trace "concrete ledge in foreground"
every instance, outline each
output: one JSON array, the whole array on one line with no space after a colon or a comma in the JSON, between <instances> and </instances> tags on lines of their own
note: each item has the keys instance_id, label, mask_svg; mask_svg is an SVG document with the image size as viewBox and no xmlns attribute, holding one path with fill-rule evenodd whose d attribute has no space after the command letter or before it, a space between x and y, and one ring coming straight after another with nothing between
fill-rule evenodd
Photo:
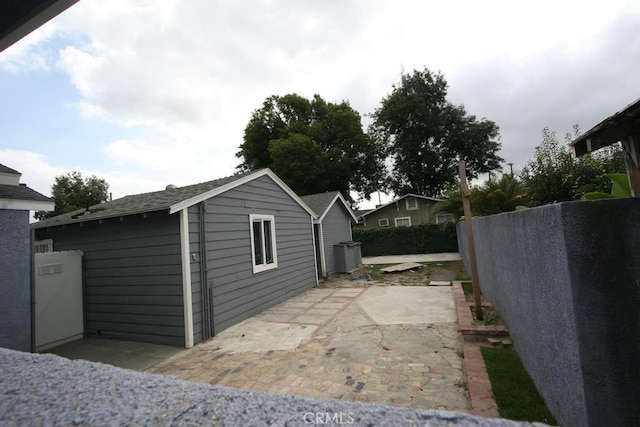
<instances>
[{"instance_id":1,"label":"concrete ledge in foreground","mask_svg":"<svg viewBox=\"0 0 640 427\"><path fill-rule=\"evenodd\" d=\"M517 423L502 419L485 419L465 414L439 411L418 411L387 406L314 399L285 395L273 395L187 382L176 378L140 373L82 360L72 361L53 355L30 354L0 348L0 424L4 426L77 425L187 425L199 426L224 425L263 425L292 426L325 425L354 425L503 426L532 425L525 423Z\"/></svg>"}]
</instances>

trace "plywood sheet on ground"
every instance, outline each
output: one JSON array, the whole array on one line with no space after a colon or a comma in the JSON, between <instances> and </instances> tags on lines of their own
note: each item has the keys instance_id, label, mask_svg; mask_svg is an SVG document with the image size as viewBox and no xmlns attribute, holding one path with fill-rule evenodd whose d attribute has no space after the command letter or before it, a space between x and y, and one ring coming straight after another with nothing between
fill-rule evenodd
<instances>
[{"instance_id":1,"label":"plywood sheet on ground","mask_svg":"<svg viewBox=\"0 0 640 427\"><path fill-rule=\"evenodd\" d=\"M407 262L409 263L404 263L390 266L382 269L380 271L385 273L389 273L400 272L415 269L422 267L422 264L411 262Z\"/></svg>"}]
</instances>

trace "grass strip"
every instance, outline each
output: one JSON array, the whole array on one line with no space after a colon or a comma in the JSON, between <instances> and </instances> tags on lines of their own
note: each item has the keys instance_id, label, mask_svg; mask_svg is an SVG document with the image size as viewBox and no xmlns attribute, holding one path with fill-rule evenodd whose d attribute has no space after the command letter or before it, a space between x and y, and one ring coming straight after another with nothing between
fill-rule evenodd
<instances>
[{"instance_id":1,"label":"grass strip","mask_svg":"<svg viewBox=\"0 0 640 427\"><path fill-rule=\"evenodd\" d=\"M556 421L550 412L524 367L516 351L511 349L480 347L490 379L493 393L497 403L500 417L519 421L540 422L556 425Z\"/></svg>"}]
</instances>

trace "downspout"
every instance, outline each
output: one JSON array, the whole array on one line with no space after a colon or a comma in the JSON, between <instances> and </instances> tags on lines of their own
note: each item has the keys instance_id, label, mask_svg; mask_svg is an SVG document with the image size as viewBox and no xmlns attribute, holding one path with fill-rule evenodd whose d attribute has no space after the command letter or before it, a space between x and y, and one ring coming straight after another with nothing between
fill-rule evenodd
<instances>
[{"instance_id":1,"label":"downspout","mask_svg":"<svg viewBox=\"0 0 640 427\"><path fill-rule=\"evenodd\" d=\"M190 348L194 346L193 327L192 287L191 280L191 263L189 249L189 233L188 208L185 208L180 211L180 235L181 247L182 269L183 295L184 322L185 334L185 347Z\"/></svg>"},{"instance_id":2,"label":"downspout","mask_svg":"<svg viewBox=\"0 0 640 427\"><path fill-rule=\"evenodd\" d=\"M206 206L205 202L201 202L198 206L199 212L199 231L200 253L200 271L202 316L203 340L213 336L214 327L213 326L212 307L209 306L210 301L210 297L207 274L207 256L206 233L205 225L206 221Z\"/></svg>"}]
</instances>

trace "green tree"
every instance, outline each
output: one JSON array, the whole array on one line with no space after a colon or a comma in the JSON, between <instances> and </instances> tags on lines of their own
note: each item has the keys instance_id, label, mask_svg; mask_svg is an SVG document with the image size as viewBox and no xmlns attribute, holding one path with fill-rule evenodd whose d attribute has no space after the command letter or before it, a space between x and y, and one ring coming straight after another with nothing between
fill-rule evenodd
<instances>
[{"instance_id":1,"label":"green tree","mask_svg":"<svg viewBox=\"0 0 640 427\"><path fill-rule=\"evenodd\" d=\"M365 197L379 189L384 176L384 152L376 142L363 132L360 115L345 101L338 104L327 103L317 94L310 100L295 94L281 96L271 96L264 101L262 108L254 111L244 131L244 141L236 155L242 161L237 168L241 171L249 171L269 167L299 195L338 190L351 201L350 191L354 191Z\"/></svg>"},{"instance_id":2,"label":"green tree","mask_svg":"<svg viewBox=\"0 0 640 427\"><path fill-rule=\"evenodd\" d=\"M565 134L565 144L560 143L555 132L546 127L542 131L542 143L535 148L534 158L527 163L520 174L533 205L541 205L564 201L579 200L584 194L594 192L608 192L611 185L607 173L625 173L623 153L619 145L611 146L590 154L576 158L567 144L580 134L579 127L575 125L572 133Z\"/></svg>"},{"instance_id":3,"label":"green tree","mask_svg":"<svg viewBox=\"0 0 640 427\"><path fill-rule=\"evenodd\" d=\"M385 147L392 163L388 183L391 189L397 194L414 193L429 196L439 196L442 191L458 182L458 160L465 160L470 178L498 169L503 160L496 154L500 147L498 126L493 122L485 119L477 120L475 116L467 115L464 106L456 106L446 100L447 83L442 73L433 73L426 68L422 71L415 70L412 74L402 73L400 85L394 85L391 94L382 99L380 107L371 115L374 121L368 132Z\"/></svg>"},{"instance_id":4,"label":"green tree","mask_svg":"<svg viewBox=\"0 0 640 427\"><path fill-rule=\"evenodd\" d=\"M104 179L93 176L89 178L83 179L80 172L74 171L69 173L57 176L52 187L52 197L55 203L55 208L53 212L39 211L34 214L34 217L39 220L48 218L94 205L104 202L108 200L108 191L109 185Z\"/></svg>"},{"instance_id":5,"label":"green tree","mask_svg":"<svg viewBox=\"0 0 640 427\"><path fill-rule=\"evenodd\" d=\"M524 184L516 177L509 174L504 174L498 179L490 179L480 186L475 186L471 187L470 203L473 216L483 216L506 212L514 211L528 204L528 197ZM448 189L443 192L442 201L436 204L435 209L437 213L447 213L452 215L452 219L456 221L464 215L460 187L456 186Z\"/></svg>"}]
</instances>

